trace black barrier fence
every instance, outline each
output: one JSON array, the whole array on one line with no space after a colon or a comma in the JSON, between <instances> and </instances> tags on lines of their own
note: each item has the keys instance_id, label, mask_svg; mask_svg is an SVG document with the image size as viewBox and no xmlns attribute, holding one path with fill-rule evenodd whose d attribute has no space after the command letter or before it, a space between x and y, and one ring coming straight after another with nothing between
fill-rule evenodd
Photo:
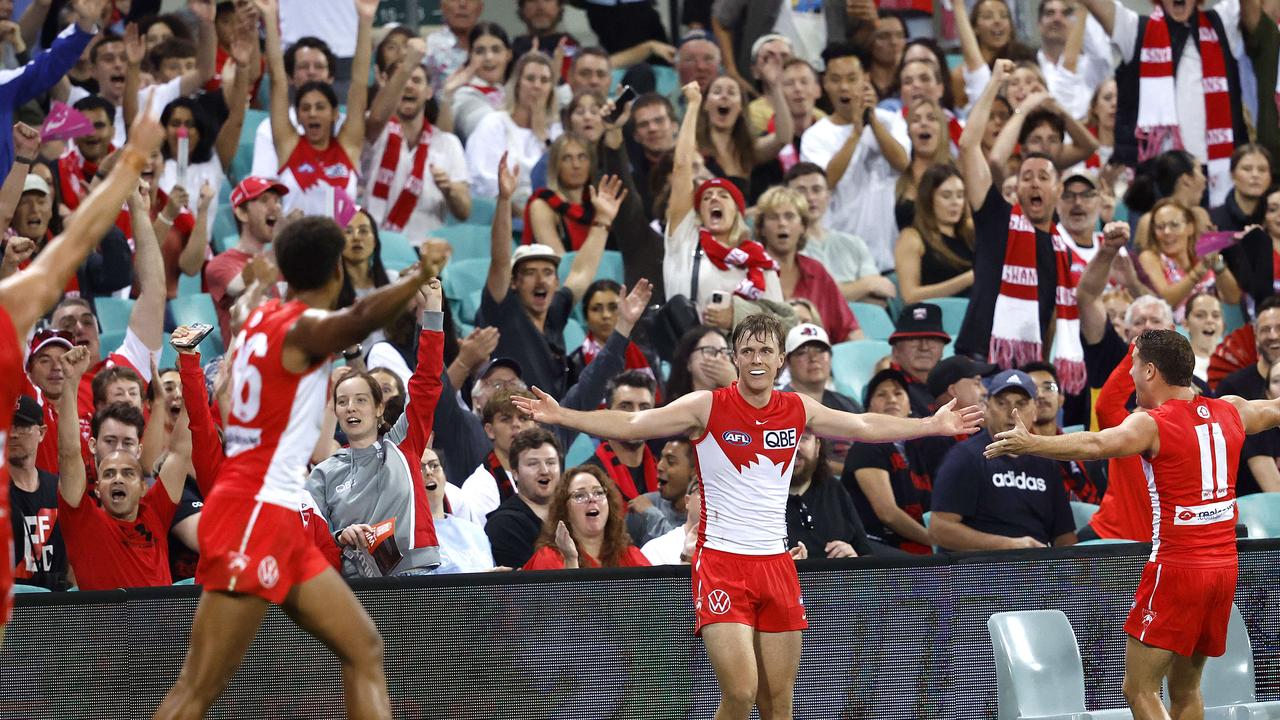
<instances>
[{"instance_id":1,"label":"black barrier fence","mask_svg":"<svg viewBox=\"0 0 1280 720\"><path fill-rule=\"evenodd\" d=\"M674 720L712 717L717 700L716 684L700 641L691 636L692 612L687 568L497 574L369 582L356 591L385 638L387 674L396 718L547 720L565 718ZM1081 648L1090 708L1119 707L1124 639L1122 628L1149 547L1108 545L1077 549L962 555L893 562L868 559L799 564L809 621L796 693L796 718L975 720L996 717L996 690L987 619L994 611L1057 608L1069 615ZM0 654L0 718L148 718L176 676L184 654L199 590L181 587L107 593L22 595ZM300 631L277 609L271 609L238 674L209 716L220 718L327 718L344 716L338 664L323 647ZM1280 541L1242 541L1237 599L1253 639L1259 699L1280 699Z\"/></svg>"}]
</instances>

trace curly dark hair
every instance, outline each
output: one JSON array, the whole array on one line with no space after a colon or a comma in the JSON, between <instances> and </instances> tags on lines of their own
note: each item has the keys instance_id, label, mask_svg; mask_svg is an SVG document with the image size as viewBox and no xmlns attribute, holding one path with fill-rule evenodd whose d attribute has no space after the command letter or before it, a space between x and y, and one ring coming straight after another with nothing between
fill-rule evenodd
<instances>
[{"instance_id":1,"label":"curly dark hair","mask_svg":"<svg viewBox=\"0 0 1280 720\"><path fill-rule=\"evenodd\" d=\"M573 478L582 474L588 474L595 478L607 494L608 514L599 558L595 558L602 567L621 567L625 550L633 544L626 528L627 505L613 480L598 465L581 465L568 469L561 477L549 506L549 513L534 548L535 552L546 545L558 551L555 536L558 523L564 521L578 548L580 558L587 556L570 521L568 508L570 501L569 487Z\"/></svg>"}]
</instances>

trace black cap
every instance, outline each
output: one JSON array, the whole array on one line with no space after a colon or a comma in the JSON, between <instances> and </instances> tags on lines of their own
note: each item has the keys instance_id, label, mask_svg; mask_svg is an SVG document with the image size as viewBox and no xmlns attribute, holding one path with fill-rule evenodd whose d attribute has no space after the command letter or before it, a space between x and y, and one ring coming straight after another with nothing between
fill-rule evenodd
<instances>
[{"instance_id":1,"label":"black cap","mask_svg":"<svg viewBox=\"0 0 1280 720\"><path fill-rule=\"evenodd\" d=\"M947 388L962 378L985 377L999 369L997 365L977 361L965 356L958 355L941 360L930 372L927 379L927 386L930 393L935 399L946 392Z\"/></svg>"},{"instance_id":2,"label":"black cap","mask_svg":"<svg viewBox=\"0 0 1280 720\"><path fill-rule=\"evenodd\" d=\"M522 378L522 369L519 363L514 359L507 357L497 357L490 360L485 364L481 368L475 375L476 379L484 379L495 367L506 367L512 370L518 378Z\"/></svg>"},{"instance_id":3,"label":"black cap","mask_svg":"<svg viewBox=\"0 0 1280 720\"><path fill-rule=\"evenodd\" d=\"M12 424L15 426L36 426L43 425L43 413L40 404L33 398L26 395L22 395L18 399L15 409Z\"/></svg>"},{"instance_id":4,"label":"black cap","mask_svg":"<svg viewBox=\"0 0 1280 720\"><path fill-rule=\"evenodd\" d=\"M945 342L950 342L951 338L943 329L941 306L922 302L905 306L902 310L895 325L895 332L891 334L888 340L891 344L899 340L925 337L941 339Z\"/></svg>"},{"instance_id":5,"label":"black cap","mask_svg":"<svg viewBox=\"0 0 1280 720\"><path fill-rule=\"evenodd\" d=\"M904 391L908 391L909 381L905 374L901 371L890 367L877 372L868 383L865 389L863 403L864 407L869 407L871 398L876 388L882 383L886 381L893 381L897 383L902 387Z\"/></svg>"}]
</instances>

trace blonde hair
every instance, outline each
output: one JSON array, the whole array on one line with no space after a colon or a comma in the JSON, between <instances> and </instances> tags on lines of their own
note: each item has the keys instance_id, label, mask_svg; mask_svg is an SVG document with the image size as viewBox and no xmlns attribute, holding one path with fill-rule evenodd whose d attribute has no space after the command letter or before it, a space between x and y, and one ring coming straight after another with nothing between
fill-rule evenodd
<instances>
[{"instance_id":1,"label":"blonde hair","mask_svg":"<svg viewBox=\"0 0 1280 720\"><path fill-rule=\"evenodd\" d=\"M791 209L795 211L801 220L804 230L798 240L797 250L803 250L806 242L807 234L811 222L807 201L800 193L785 186L774 186L763 193L759 198L756 205L757 215L757 221L754 228L757 241L764 243L763 231L765 215L772 212L778 212L785 209Z\"/></svg>"},{"instance_id":2,"label":"blonde hair","mask_svg":"<svg viewBox=\"0 0 1280 720\"><path fill-rule=\"evenodd\" d=\"M586 183L583 188L585 201L585 187L592 184L595 175L596 159L595 146L584 138L571 132L565 132L551 144L548 154L546 183L547 187L559 194L564 195L564 188L561 187L559 177L560 165L568 145L573 144L582 147L588 156L589 170Z\"/></svg>"},{"instance_id":3,"label":"blonde hair","mask_svg":"<svg viewBox=\"0 0 1280 720\"><path fill-rule=\"evenodd\" d=\"M558 119L559 115L557 94L555 84L558 75L552 64L551 59L545 54L539 51L529 51L520 57L516 63L507 82L505 89L504 108L509 114L514 112L518 103L518 91L521 78L526 67L531 64L541 64L547 68L551 76L551 88L549 92L545 110L549 118Z\"/></svg>"}]
</instances>

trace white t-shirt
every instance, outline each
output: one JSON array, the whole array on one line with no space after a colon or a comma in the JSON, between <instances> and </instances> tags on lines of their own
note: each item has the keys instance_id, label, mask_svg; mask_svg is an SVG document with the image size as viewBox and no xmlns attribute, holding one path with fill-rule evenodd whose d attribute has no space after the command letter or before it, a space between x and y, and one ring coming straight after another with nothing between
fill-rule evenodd
<instances>
[{"instance_id":1,"label":"white t-shirt","mask_svg":"<svg viewBox=\"0 0 1280 720\"><path fill-rule=\"evenodd\" d=\"M893 247L899 232L894 219L895 189L898 173L889 165L870 127L864 127L846 171L837 183L825 218L830 228L862 238L871 252L878 269L883 272L894 270ZM853 125L838 125L829 116L816 122L803 134L801 144L801 159L825 168L851 134ZM909 155L911 148L906 123L901 114L875 108L876 117Z\"/></svg>"},{"instance_id":2,"label":"white t-shirt","mask_svg":"<svg viewBox=\"0 0 1280 720\"><path fill-rule=\"evenodd\" d=\"M531 130L519 127L508 112L489 113L482 119L468 138L465 150L473 197L498 197L497 175L498 164L504 152L508 154L508 163L518 165L521 170L512 206L521 207L531 194L530 178L532 170L546 151L546 144L539 140ZM548 130L549 140L555 140L561 133L560 122L555 122Z\"/></svg>"},{"instance_id":3,"label":"white t-shirt","mask_svg":"<svg viewBox=\"0 0 1280 720\"><path fill-rule=\"evenodd\" d=\"M810 232L802 254L819 261L837 283L851 282L872 275L879 274L875 261L865 242L859 237L838 231L826 230L820 238Z\"/></svg>"},{"instance_id":4,"label":"white t-shirt","mask_svg":"<svg viewBox=\"0 0 1280 720\"><path fill-rule=\"evenodd\" d=\"M181 77L177 77L165 83L143 87L138 92L138 111L146 106L148 94L153 92L151 110L152 117L159 119L165 107L176 98L180 97ZM126 142L128 129L125 122L123 111L123 106L116 106L113 122L114 126L114 132L112 143L116 148L122 148ZM68 96L68 104L73 105L80 100L89 96L89 92L78 86L72 86Z\"/></svg>"},{"instance_id":5,"label":"white t-shirt","mask_svg":"<svg viewBox=\"0 0 1280 720\"><path fill-rule=\"evenodd\" d=\"M253 155L250 175L271 179L278 178L280 169L280 162L275 149L270 117L266 117L260 122L255 132ZM289 119L297 132L301 134L304 130L297 118L295 106L290 105L288 113ZM340 113L335 126L335 136L341 130L346 118L345 113Z\"/></svg>"},{"instance_id":6,"label":"white t-shirt","mask_svg":"<svg viewBox=\"0 0 1280 720\"><path fill-rule=\"evenodd\" d=\"M483 527L486 523L487 515L497 509L501 503L497 481L482 463L463 483L458 503L454 504L452 498L450 502L454 514L469 520ZM513 480L512 487L518 495L518 489Z\"/></svg>"},{"instance_id":7,"label":"white t-shirt","mask_svg":"<svg viewBox=\"0 0 1280 720\"><path fill-rule=\"evenodd\" d=\"M700 242L699 236L700 220L697 214L691 209L674 230L670 230L666 235L663 268L664 284L668 298L679 294L689 297L691 293L694 253ZM693 299L700 311L710 303L712 292L721 291L732 297L735 290L746 277L746 270L731 266L721 271L704 254L699 263L698 297ZM776 272L770 270L765 273L765 291L764 298L779 303L784 302L780 281Z\"/></svg>"},{"instance_id":8,"label":"white t-shirt","mask_svg":"<svg viewBox=\"0 0 1280 720\"><path fill-rule=\"evenodd\" d=\"M429 145L418 202L402 232L415 247L421 245L429 232L443 225L448 207L444 196L434 181L431 172L432 166L445 170L453 182L468 182L466 161L461 143L453 134L432 127L428 141ZM381 228L384 224L385 218L394 205L412 172L417 145L408 143L407 138L402 141L400 156L386 199L374 198L372 192L390 133L388 124L381 132L376 142L368 147L362 159L362 176L365 180L361 197L364 207L369 210Z\"/></svg>"},{"instance_id":9,"label":"white t-shirt","mask_svg":"<svg viewBox=\"0 0 1280 720\"><path fill-rule=\"evenodd\" d=\"M667 565L684 564L680 556L684 549L687 533L685 527L681 525L649 541L642 546L641 551L652 565Z\"/></svg>"},{"instance_id":10,"label":"white t-shirt","mask_svg":"<svg viewBox=\"0 0 1280 720\"><path fill-rule=\"evenodd\" d=\"M194 217L197 213L201 186L207 182L214 193L206 218L208 237L212 240L214 219L219 208L218 191L226 178L215 149L212 157L205 162L188 164L185 190L189 193L187 207ZM166 193L170 193L172 189L177 183L177 161L169 158L164 163L158 182L159 188Z\"/></svg>"},{"instance_id":11,"label":"white t-shirt","mask_svg":"<svg viewBox=\"0 0 1280 720\"><path fill-rule=\"evenodd\" d=\"M779 5L779 12L772 31L787 37L791 42L794 56L805 59L820 73L825 66L821 54L827 43L827 29L826 20L820 3L816 12L796 12L790 0L775 0ZM758 2L767 2L767 0L754 0Z\"/></svg>"}]
</instances>

